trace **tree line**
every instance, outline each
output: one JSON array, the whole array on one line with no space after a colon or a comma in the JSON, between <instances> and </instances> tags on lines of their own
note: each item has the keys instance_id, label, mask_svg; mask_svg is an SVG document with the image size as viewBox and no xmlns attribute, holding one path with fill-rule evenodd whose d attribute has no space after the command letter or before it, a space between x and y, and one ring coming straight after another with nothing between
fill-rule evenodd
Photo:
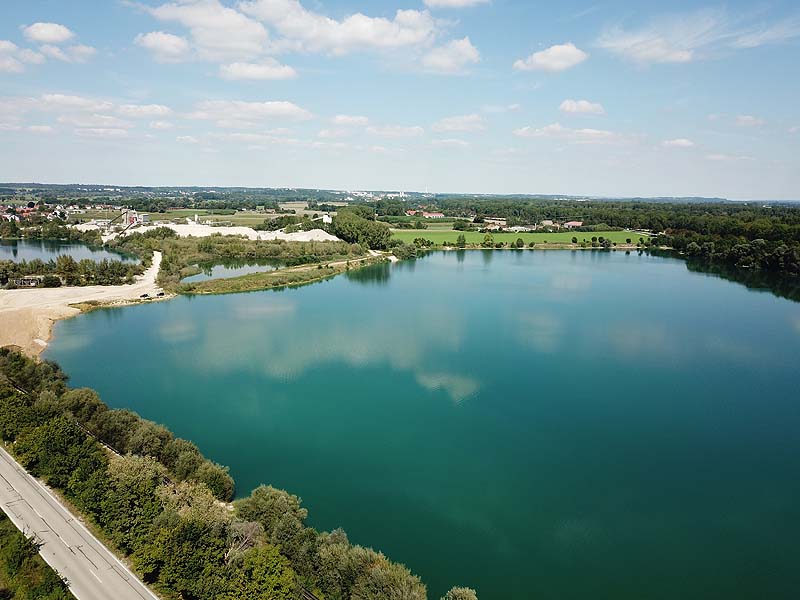
<instances>
[{"instance_id":1,"label":"tree line","mask_svg":"<svg viewBox=\"0 0 800 600\"><path fill-rule=\"evenodd\" d=\"M144 233L136 232L124 237L116 239L109 243L109 248L143 257L152 255L152 251L162 251L162 259L158 282L165 289L176 291L181 289L181 280L185 277L199 272L197 265L226 263L233 261L243 262L264 260L273 261L287 267L310 264L311 265L333 260L343 260L362 257L365 252L360 244L337 241L313 242L288 242L284 240L257 241L238 236L213 235L202 238L181 238L169 227L159 227Z\"/></svg>"},{"instance_id":2,"label":"tree line","mask_svg":"<svg viewBox=\"0 0 800 600\"><path fill-rule=\"evenodd\" d=\"M63 283L70 286L101 285L118 285L132 282L134 277L143 273L145 267L139 263L125 263L120 261L104 259L100 261L85 259L78 261L68 255L62 255L48 261L37 259L17 262L11 261L0 261L0 285L6 285L15 278L33 275L51 276L57 280L48 287L57 287Z\"/></svg>"},{"instance_id":3,"label":"tree line","mask_svg":"<svg viewBox=\"0 0 800 600\"><path fill-rule=\"evenodd\" d=\"M0 435L26 469L56 488L99 527L117 550L127 556L144 581L166 596L190 600L213 599L295 600L308 591L322 600L426 600L426 586L406 568L374 550L351 544L343 531L319 532L306 525L308 514L297 496L264 484L231 505L226 504L234 495L234 483L226 469L206 459L191 442L174 437L168 430L129 411L109 409L91 389L69 389L66 375L53 363L35 361L9 349L0 349ZM475 592L467 588L452 588L445 600L477 600Z\"/></svg>"}]
</instances>

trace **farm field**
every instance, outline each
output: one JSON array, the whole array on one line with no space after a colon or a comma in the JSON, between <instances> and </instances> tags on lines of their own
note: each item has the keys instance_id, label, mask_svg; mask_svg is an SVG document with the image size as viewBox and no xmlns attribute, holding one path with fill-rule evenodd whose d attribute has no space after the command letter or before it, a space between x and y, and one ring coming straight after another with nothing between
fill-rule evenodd
<instances>
[{"instance_id":1,"label":"farm field","mask_svg":"<svg viewBox=\"0 0 800 600\"><path fill-rule=\"evenodd\" d=\"M572 237L576 237L579 243L585 240L590 243L592 237L603 237L609 239L614 243L625 244L627 239L631 239L634 244L642 237L648 237L643 234L626 231L617 231L615 232L577 232L541 233L493 233L492 236L495 242L513 242L520 238L527 244L534 242L538 244L548 243L553 244L571 244ZM423 238L438 244L445 242L455 242L457 237L463 233L468 244L478 244L482 243L486 234L478 232L466 232L435 230L392 230L393 238L411 244L415 238Z\"/></svg>"}]
</instances>

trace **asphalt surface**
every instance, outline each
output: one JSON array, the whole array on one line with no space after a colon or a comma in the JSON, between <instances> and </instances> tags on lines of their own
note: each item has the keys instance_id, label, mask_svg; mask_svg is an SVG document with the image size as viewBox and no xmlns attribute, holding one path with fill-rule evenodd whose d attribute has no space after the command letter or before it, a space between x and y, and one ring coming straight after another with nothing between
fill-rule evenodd
<instances>
[{"instance_id":1,"label":"asphalt surface","mask_svg":"<svg viewBox=\"0 0 800 600\"><path fill-rule=\"evenodd\" d=\"M96 538L79 522L48 489L25 471L4 449L0 448L0 506L14 524L29 538L33 537L41 544L40 555L60 575L65 578L73 595L79 600L159 600L156 596L147 588Z\"/></svg>"}]
</instances>

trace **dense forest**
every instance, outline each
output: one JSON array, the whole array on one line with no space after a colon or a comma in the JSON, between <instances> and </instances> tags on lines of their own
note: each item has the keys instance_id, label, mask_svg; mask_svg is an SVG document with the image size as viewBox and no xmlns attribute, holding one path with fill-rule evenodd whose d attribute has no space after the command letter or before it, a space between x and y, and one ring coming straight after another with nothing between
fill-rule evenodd
<instances>
[{"instance_id":1,"label":"dense forest","mask_svg":"<svg viewBox=\"0 0 800 600\"><path fill-rule=\"evenodd\" d=\"M204 458L193 443L173 436L167 429L126 410L110 410L91 389L69 389L65 375L54 363L40 363L7 349L0 349L0 436L27 470L56 488L98 526L112 546L127 557L143 579L167 598L191 600L289 600L310 593L322 600L426 600L426 586L407 569L374 550L351 544L342 530L321 533L306 525L307 513L298 497L270 486L261 486L229 507L235 484L226 469ZM475 592L467 588L452 588L445 600L477 600Z\"/></svg>"}]
</instances>

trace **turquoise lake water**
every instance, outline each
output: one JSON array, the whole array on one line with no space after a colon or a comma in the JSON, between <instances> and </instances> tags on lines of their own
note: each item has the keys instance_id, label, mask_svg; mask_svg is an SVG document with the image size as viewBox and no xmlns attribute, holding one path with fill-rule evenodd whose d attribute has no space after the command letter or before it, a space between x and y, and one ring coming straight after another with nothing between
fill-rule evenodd
<instances>
[{"instance_id":1,"label":"turquoise lake water","mask_svg":"<svg viewBox=\"0 0 800 600\"><path fill-rule=\"evenodd\" d=\"M197 267L201 269L201 273L186 277L180 281L183 283L192 283L206 281L214 279L224 279L233 278L249 274L272 271L278 268L274 261L265 261L243 262L237 261L223 264L203 265Z\"/></svg>"},{"instance_id":2,"label":"turquoise lake water","mask_svg":"<svg viewBox=\"0 0 800 600\"><path fill-rule=\"evenodd\" d=\"M39 259L45 262L53 260L62 255L70 255L77 261L84 259L90 259L98 262L105 259L126 262L139 262L136 258L107 250L101 247L92 247L84 244L49 240L26 240L0 240L0 260L10 260L14 262L28 261Z\"/></svg>"},{"instance_id":3,"label":"turquoise lake water","mask_svg":"<svg viewBox=\"0 0 800 600\"><path fill-rule=\"evenodd\" d=\"M380 549L421 576L436 600L453 584L475 587L481 599L800 598L797 543L800 533L800 304L689 270L681 260L618 252L564 251L471 251L432 254L414 262L378 266L303 288L223 296L182 297L166 302L92 312L60 323L46 357L60 362L74 385L95 387L110 406L130 408L193 441L215 461L230 465L241 496L263 481L300 495L310 512L310 523L319 529L345 528L352 541Z\"/></svg>"}]
</instances>

